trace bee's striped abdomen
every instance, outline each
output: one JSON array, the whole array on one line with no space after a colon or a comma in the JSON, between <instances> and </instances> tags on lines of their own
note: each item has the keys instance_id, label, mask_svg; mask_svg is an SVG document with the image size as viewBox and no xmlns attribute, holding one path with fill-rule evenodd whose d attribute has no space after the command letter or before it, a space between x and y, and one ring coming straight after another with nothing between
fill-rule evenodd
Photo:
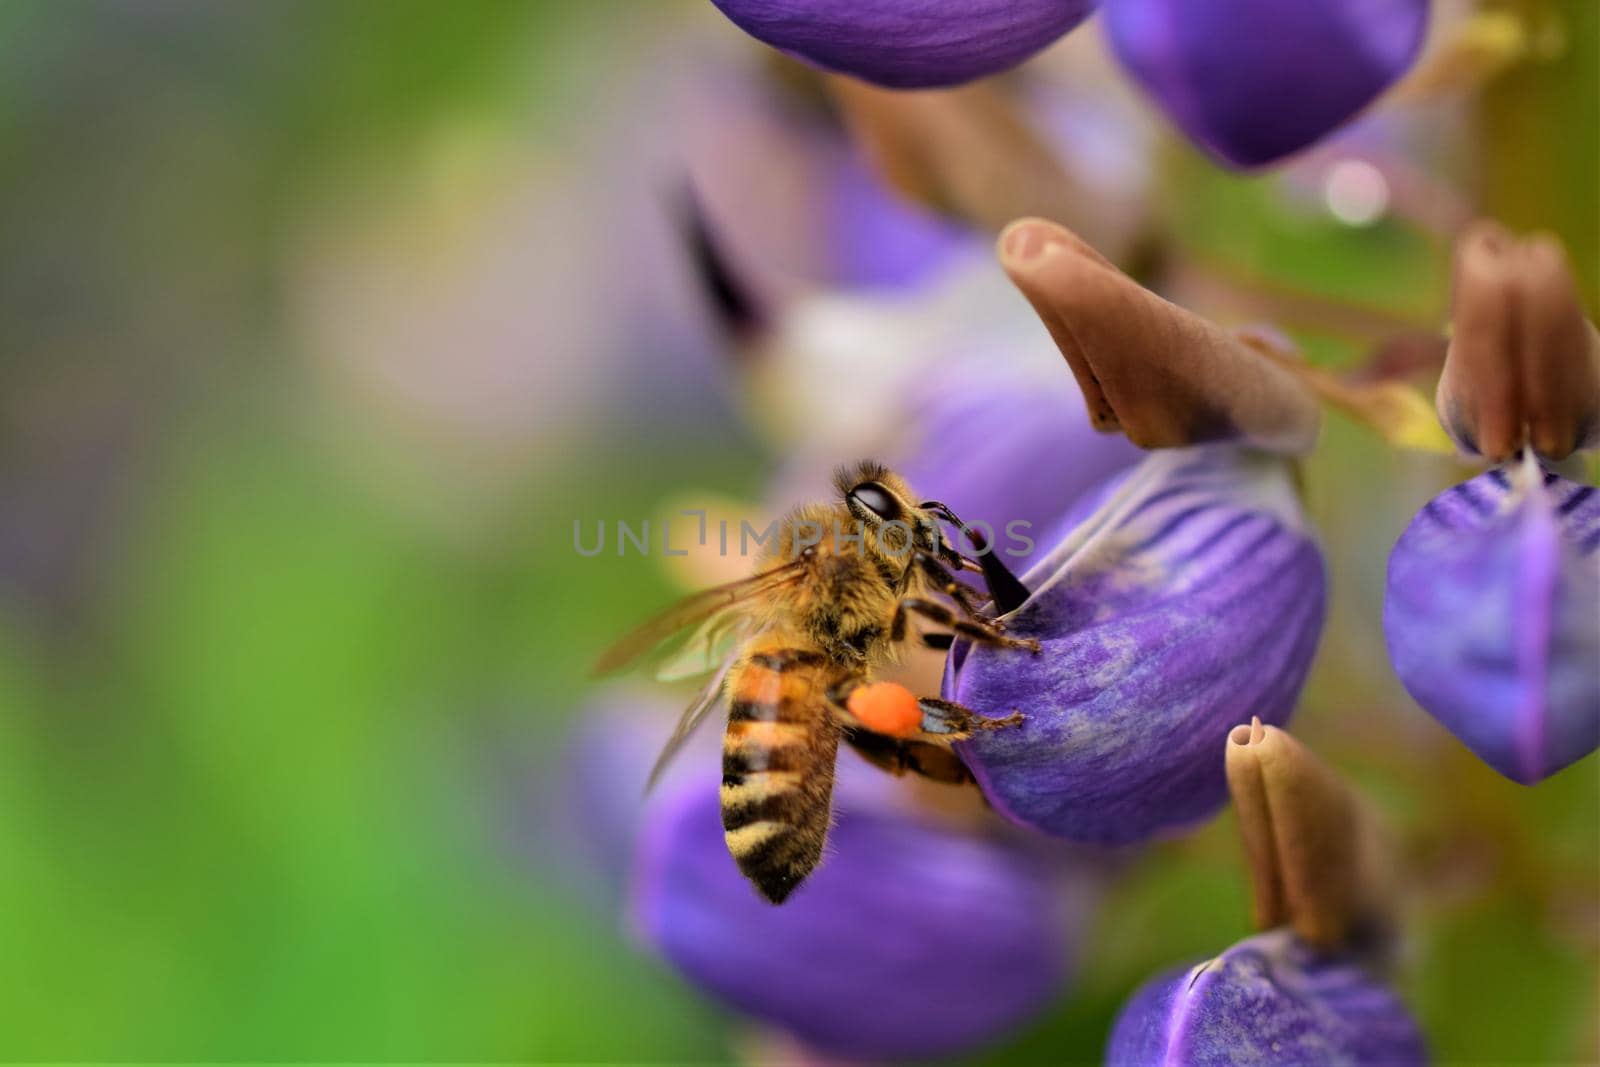
<instances>
[{"instance_id":1,"label":"bee's striped abdomen","mask_svg":"<svg viewBox=\"0 0 1600 1067\"><path fill-rule=\"evenodd\" d=\"M825 695L829 672L822 654L796 648L754 652L738 665L729 680L729 720L724 739L721 808L727 846L741 870L772 903L781 903L820 861L828 829L834 766L841 730L827 707Z\"/></svg>"}]
</instances>

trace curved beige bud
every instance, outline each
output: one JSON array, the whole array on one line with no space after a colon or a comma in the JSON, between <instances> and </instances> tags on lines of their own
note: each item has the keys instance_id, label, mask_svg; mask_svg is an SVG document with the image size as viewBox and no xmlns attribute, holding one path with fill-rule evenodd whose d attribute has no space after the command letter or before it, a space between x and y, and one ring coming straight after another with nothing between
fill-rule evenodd
<instances>
[{"instance_id":1,"label":"curved beige bud","mask_svg":"<svg viewBox=\"0 0 1600 1067\"><path fill-rule=\"evenodd\" d=\"M1465 231L1457 243L1452 313L1453 334L1436 398L1437 412L1446 429L1462 448L1496 461L1509 458L1525 445L1556 461L1579 449L1600 444L1600 335L1586 317L1561 244L1545 234L1520 239L1496 222L1480 220Z\"/></svg>"},{"instance_id":2,"label":"curved beige bud","mask_svg":"<svg viewBox=\"0 0 1600 1067\"><path fill-rule=\"evenodd\" d=\"M1069 364L1085 396L1093 424L1102 431L1119 430L1143 448L1165 448L1222 440L1236 440L1278 453L1305 454L1313 447L1321 420L1317 397L1301 376L1220 327L1155 295L1121 272L1070 230L1044 219L1028 218L1012 222L999 237L998 252L1003 267L1036 311Z\"/></svg>"},{"instance_id":3,"label":"curved beige bud","mask_svg":"<svg viewBox=\"0 0 1600 1067\"><path fill-rule=\"evenodd\" d=\"M1226 773L1251 872L1254 923L1262 930L1287 925L1306 942L1325 949L1346 945L1354 938L1385 929L1394 894L1387 844L1370 809L1337 774L1286 732L1255 720L1231 731L1226 747Z\"/></svg>"},{"instance_id":4,"label":"curved beige bud","mask_svg":"<svg viewBox=\"0 0 1600 1067\"><path fill-rule=\"evenodd\" d=\"M1577 289L1563 246L1548 234L1537 234L1523 241L1519 280L1519 352L1521 359L1520 392L1527 422L1529 443L1539 453L1558 461L1577 449L1600 444L1600 334L1584 315Z\"/></svg>"}]
</instances>

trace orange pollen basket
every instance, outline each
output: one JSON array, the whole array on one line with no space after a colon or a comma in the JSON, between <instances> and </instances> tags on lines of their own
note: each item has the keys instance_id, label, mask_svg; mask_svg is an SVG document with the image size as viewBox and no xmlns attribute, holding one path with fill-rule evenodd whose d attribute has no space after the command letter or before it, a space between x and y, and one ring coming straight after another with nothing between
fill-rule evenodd
<instances>
[{"instance_id":1,"label":"orange pollen basket","mask_svg":"<svg viewBox=\"0 0 1600 1067\"><path fill-rule=\"evenodd\" d=\"M878 682L859 687L850 694L847 701L848 710L869 730L892 737L905 737L911 735L920 727L922 715L916 698L906 687L890 682Z\"/></svg>"}]
</instances>

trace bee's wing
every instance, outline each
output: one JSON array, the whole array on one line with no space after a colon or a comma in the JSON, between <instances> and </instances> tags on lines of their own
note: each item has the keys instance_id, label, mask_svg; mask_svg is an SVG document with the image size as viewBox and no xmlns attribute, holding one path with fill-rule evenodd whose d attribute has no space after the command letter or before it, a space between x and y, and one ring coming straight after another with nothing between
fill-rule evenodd
<instances>
[{"instance_id":1,"label":"bee's wing","mask_svg":"<svg viewBox=\"0 0 1600 1067\"><path fill-rule=\"evenodd\" d=\"M748 629L745 617L736 612L725 610L709 617L683 645L658 666L654 674L658 681L670 682L695 677L719 668L738 647Z\"/></svg>"},{"instance_id":2,"label":"bee's wing","mask_svg":"<svg viewBox=\"0 0 1600 1067\"><path fill-rule=\"evenodd\" d=\"M602 654L592 670L596 676L610 674L625 668L658 648L661 644L681 631L799 580L801 576L800 561L794 561L741 580L715 587L687 597L623 637Z\"/></svg>"},{"instance_id":3,"label":"bee's wing","mask_svg":"<svg viewBox=\"0 0 1600 1067\"><path fill-rule=\"evenodd\" d=\"M739 657L736 649L723 663L682 714L671 735L664 745L652 768L645 787L647 793L653 788L667 767L677 755L710 710L717 705L726 677Z\"/></svg>"}]
</instances>

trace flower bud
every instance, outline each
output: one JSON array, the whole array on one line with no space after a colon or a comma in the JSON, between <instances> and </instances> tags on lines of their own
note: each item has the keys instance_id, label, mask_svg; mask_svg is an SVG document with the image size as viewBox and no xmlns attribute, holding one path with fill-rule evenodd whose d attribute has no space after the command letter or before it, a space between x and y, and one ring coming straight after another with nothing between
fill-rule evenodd
<instances>
[{"instance_id":1,"label":"flower bud","mask_svg":"<svg viewBox=\"0 0 1600 1067\"><path fill-rule=\"evenodd\" d=\"M1023 218L1010 223L997 240L997 253L1004 270L1033 307L1076 378L1096 429L1121 432L1143 448L1162 448L1230 441L1283 454L1306 454L1313 448L1320 424L1319 400L1303 375L1254 344L1158 296L1121 271L1072 231L1047 219Z\"/></svg>"},{"instance_id":2,"label":"flower bud","mask_svg":"<svg viewBox=\"0 0 1600 1067\"><path fill-rule=\"evenodd\" d=\"M1600 446L1600 332L1588 321L1563 248L1548 234L1519 238L1491 220L1480 220L1465 231L1457 243L1454 274L1453 333L1435 401L1443 426L1464 451L1498 461L1513 458L1525 444L1551 460L1562 460L1575 450Z\"/></svg>"},{"instance_id":3,"label":"flower bud","mask_svg":"<svg viewBox=\"0 0 1600 1067\"><path fill-rule=\"evenodd\" d=\"M1394 902L1394 862L1389 843L1372 809L1346 782L1289 733L1256 721L1235 727L1228 739L1226 761L1228 785L1251 873L1253 919L1261 931L1287 924L1301 940L1318 949L1333 950L1357 944L1379 951L1392 928L1391 914Z\"/></svg>"}]
</instances>

